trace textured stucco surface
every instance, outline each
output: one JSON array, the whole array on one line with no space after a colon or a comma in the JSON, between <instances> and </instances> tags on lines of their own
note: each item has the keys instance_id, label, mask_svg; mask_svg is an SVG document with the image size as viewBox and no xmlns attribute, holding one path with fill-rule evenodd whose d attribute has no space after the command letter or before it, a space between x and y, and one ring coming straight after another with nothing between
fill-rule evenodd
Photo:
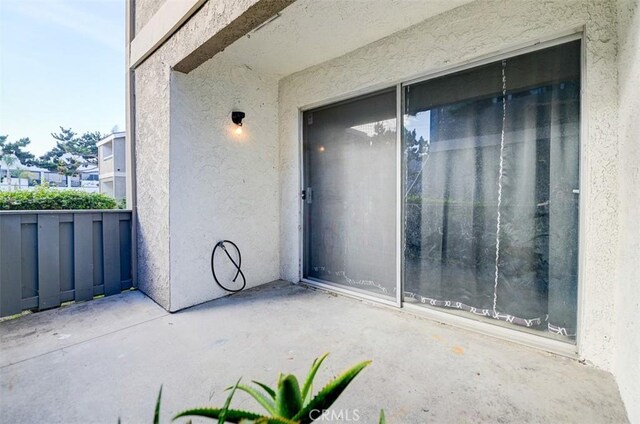
<instances>
[{"instance_id":1,"label":"textured stucco surface","mask_svg":"<svg viewBox=\"0 0 640 424\"><path fill-rule=\"evenodd\" d=\"M144 27L165 2L167 0L133 0L134 2L135 18L134 16L135 30L136 34Z\"/></svg>"},{"instance_id":2,"label":"textured stucco surface","mask_svg":"<svg viewBox=\"0 0 640 424\"><path fill-rule=\"evenodd\" d=\"M175 65L174 69L179 72L188 73L195 69L245 35L248 37L250 32L280 12L296 0L260 0L249 7L229 25L228 25L198 47L180 62Z\"/></svg>"},{"instance_id":3,"label":"textured stucco surface","mask_svg":"<svg viewBox=\"0 0 640 424\"><path fill-rule=\"evenodd\" d=\"M583 78L586 132L582 138L582 202L581 281L582 313L578 341L581 356L606 369L612 369L615 328L614 297L618 256L619 221L618 150L617 146L616 15L615 3L603 1L561 0L543 2L480 0L442 14L345 55L292 75L281 80L279 90L281 213L281 277L292 282L300 279L299 230L300 221L298 108L405 78L462 62L583 26L586 30L586 73Z\"/></svg>"},{"instance_id":4,"label":"textured stucco surface","mask_svg":"<svg viewBox=\"0 0 640 424\"><path fill-rule=\"evenodd\" d=\"M342 55L446 11L474 0L322 0L296 0L293 4L281 12L280 16L247 37L240 38L225 51L254 69L283 77Z\"/></svg>"},{"instance_id":5,"label":"textured stucco surface","mask_svg":"<svg viewBox=\"0 0 640 424\"><path fill-rule=\"evenodd\" d=\"M640 275L638 268L640 261L640 122L638 118L640 114L640 7L637 0L619 0L618 4L619 36L618 75L619 81L619 135L621 166L621 174L625 177L620 179L621 197L621 224L620 267L617 286L617 346L614 372L631 422L640 422Z\"/></svg>"},{"instance_id":6,"label":"textured stucco surface","mask_svg":"<svg viewBox=\"0 0 640 424\"><path fill-rule=\"evenodd\" d=\"M136 185L138 262L138 287L162 306L168 308L170 303L169 294L169 128L169 68L162 63L162 56L154 55L135 71L136 111Z\"/></svg>"},{"instance_id":7,"label":"textured stucco surface","mask_svg":"<svg viewBox=\"0 0 640 424\"><path fill-rule=\"evenodd\" d=\"M171 68L201 44L223 28L257 0L236 0L232 1L207 1L200 11L135 70L136 161L138 266L138 284L140 288L166 309L170 309L171 300L169 286L170 280L169 203L169 161L170 86Z\"/></svg>"},{"instance_id":8,"label":"textured stucco surface","mask_svg":"<svg viewBox=\"0 0 640 424\"><path fill-rule=\"evenodd\" d=\"M242 251L243 270L249 287L272 281L279 277L279 205L277 117L278 80L262 74L258 74L243 65L227 61L226 54L221 53L189 74L174 73L171 92L171 173L170 190L171 310L176 310L228 294L215 284L209 270L211 249L218 240L229 239L236 243ZM233 271L223 252L219 251L218 272L226 279L225 283L232 287L240 286L231 282L227 271ZM236 135L230 116L233 109L246 112L242 135Z\"/></svg>"},{"instance_id":9,"label":"textured stucco surface","mask_svg":"<svg viewBox=\"0 0 640 424\"><path fill-rule=\"evenodd\" d=\"M626 405L638 398L638 276L638 175L638 81L637 2L633 0L583 0L519 1L479 0L445 13L332 60L279 80L277 103L272 96L276 80L226 61L224 52L187 76L171 73L171 68L255 1L248 0L235 2L210 2L136 70L139 246L139 286L167 309L174 310L220 295L209 280L208 257L214 238L233 236L246 242L251 255L259 255L252 270L256 281L266 281L274 275L297 282L300 275L299 236L300 226L298 108L385 85L502 50L584 27L586 43L586 71L583 77L584 134L582 138L580 327L578 341L581 357L617 374ZM225 120L234 106L249 110L246 132L255 137L251 124L260 123L260 146L252 154L225 139ZM235 182L231 190L223 191L222 184L239 175L247 176L253 187ZM241 198L238 216L225 216L227 205L236 201ZM616 55L618 35L624 40L619 47L625 57ZM183 169L192 162L197 166L191 172ZM195 180L198 169L207 178ZM275 210L268 197L279 200ZM272 224L279 225L279 234L273 232ZM247 227L235 232L243 222ZM274 140L270 131L278 131Z\"/></svg>"}]
</instances>

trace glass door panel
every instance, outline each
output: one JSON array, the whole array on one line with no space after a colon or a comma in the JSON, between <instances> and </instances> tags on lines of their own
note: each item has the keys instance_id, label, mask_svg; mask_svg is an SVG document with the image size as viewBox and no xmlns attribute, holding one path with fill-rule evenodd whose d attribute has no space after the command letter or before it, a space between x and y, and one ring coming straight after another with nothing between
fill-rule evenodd
<instances>
[{"instance_id":1,"label":"glass door panel","mask_svg":"<svg viewBox=\"0 0 640 424\"><path fill-rule=\"evenodd\" d=\"M396 93L394 89L305 112L303 116L304 220L303 278L331 284L354 291L384 298L396 299L396 271L396 161Z\"/></svg>"},{"instance_id":2,"label":"glass door panel","mask_svg":"<svg viewBox=\"0 0 640 424\"><path fill-rule=\"evenodd\" d=\"M580 112L580 40L410 85L405 86L403 147L404 153L404 301L453 310L472 317L482 317L538 331L546 335L568 339L575 339L578 271L578 195Z\"/></svg>"}]
</instances>

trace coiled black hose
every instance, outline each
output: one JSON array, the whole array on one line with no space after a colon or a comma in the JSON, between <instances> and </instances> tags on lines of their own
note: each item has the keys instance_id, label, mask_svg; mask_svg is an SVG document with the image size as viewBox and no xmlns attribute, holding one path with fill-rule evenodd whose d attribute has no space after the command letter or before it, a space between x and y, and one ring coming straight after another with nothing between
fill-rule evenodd
<instances>
[{"instance_id":1,"label":"coiled black hose","mask_svg":"<svg viewBox=\"0 0 640 424\"><path fill-rule=\"evenodd\" d=\"M215 282L223 289L229 292L235 293L240 291L244 289L246 285L246 279L241 269L241 254L239 249L236 244L229 240L222 240L216 244L212 252L211 257L211 269ZM229 259L235 267L237 271L232 281L232 282L236 282L237 276L241 276L243 281L242 286L238 289L231 289L221 284L216 275L215 270L214 260L217 248L221 248L226 254ZM225 242L233 246L237 252L238 256L238 262L237 264L230 254L225 246Z\"/></svg>"}]
</instances>

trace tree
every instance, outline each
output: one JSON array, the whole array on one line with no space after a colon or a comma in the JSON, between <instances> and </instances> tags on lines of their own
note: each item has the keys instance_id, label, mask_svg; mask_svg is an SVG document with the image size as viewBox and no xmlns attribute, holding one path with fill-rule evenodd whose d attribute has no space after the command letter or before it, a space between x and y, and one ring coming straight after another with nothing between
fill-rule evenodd
<instances>
[{"instance_id":1,"label":"tree","mask_svg":"<svg viewBox=\"0 0 640 424\"><path fill-rule=\"evenodd\" d=\"M80 136L70 128L60 127L60 132L50 134L56 141L56 145L48 152L37 158L26 149L31 142L29 138L22 138L14 142L8 142L8 135L0 136L0 161L4 161L10 168L18 161L24 165L32 165L47 169L52 172L56 171L62 175L71 176L76 175L79 167L85 164L97 164L98 151L96 143L104 137L99 131L85 132ZM10 180L11 176L9 170L6 177Z\"/></svg>"},{"instance_id":2,"label":"tree","mask_svg":"<svg viewBox=\"0 0 640 424\"><path fill-rule=\"evenodd\" d=\"M98 131L93 132L86 132L80 137L76 141L76 153L80 155L89 163L97 163L98 149L96 145L104 136Z\"/></svg>"},{"instance_id":3,"label":"tree","mask_svg":"<svg viewBox=\"0 0 640 424\"><path fill-rule=\"evenodd\" d=\"M10 168L13 164L15 162L15 158L12 153L7 146L7 141L8 137L8 135L0 136L0 162L4 162L7 166L6 175L9 184L11 180L11 175Z\"/></svg>"},{"instance_id":4,"label":"tree","mask_svg":"<svg viewBox=\"0 0 640 424\"><path fill-rule=\"evenodd\" d=\"M88 163L96 163L98 151L97 148L96 143L102 139L103 135L99 131L91 132L85 132L82 136L78 137L76 133L69 128L60 127L60 132L51 134L54 139L57 140L56 146L50 153L51 153L58 157L65 153L81 157Z\"/></svg>"},{"instance_id":5,"label":"tree","mask_svg":"<svg viewBox=\"0 0 640 424\"><path fill-rule=\"evenodd\" d=\"M54 148L47 152L38 159L38 166L48 169L50 171L58 170L60 160L67 150L67 146L75 137L76 133L71 130L60 127L61 131L60 133L51 133L52 137L57 140L56 145Z\"/></svg>"},{"instance_id":6,"label":"tree","mask_svg":"<svg viewBox=\"0 0 640 424\"><path fill-rule=\"evenodd\" d=\"M15 156L19 160L21 164L30 165L35 158L33 154L26 150L25 149L31 142L28 137L22 138L14 142L8 142L8 136L7 135L3 136L0 136L0 148L2 151L0 155L11 154Z\"/></svg>"},{"instance_id":7,"label":"tree","mask_svg":"<svg viewBox=\"0 0 640 424\"><path fill-rule=\"evenodd\" d=\"M8 142L8 135L0 136L0 161L4 162L7 166L7 174L6 174L9 185L11 182L11 173L10 169L14 164L19 163L25 165L32 165L35 159L33 154L25 150L24 150L31 142L29 138L22 138L14 142Z\"/></svg>"},{"instance_id":8,"label":"tree","mask_svg":"<svg viewBox=\"0 0 640 424\"><path fill-rule=\"evenodd\" d=\"M57 170L61 175L72 176L76 174L79 167L84 164L96 164L98 152L96 143L104 137L99 131L90 132L86 132L80 136L70 128L65 128L61 126L59 133L51 133L52 137L56 140L56 146L40 158L37 164L50 170Z\"/></svg>"}]
</instances>

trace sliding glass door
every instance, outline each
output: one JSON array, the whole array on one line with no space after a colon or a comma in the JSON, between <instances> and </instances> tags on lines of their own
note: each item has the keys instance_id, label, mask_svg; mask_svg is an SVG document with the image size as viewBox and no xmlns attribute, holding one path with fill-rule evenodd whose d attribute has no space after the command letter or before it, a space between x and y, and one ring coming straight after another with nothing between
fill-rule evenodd
<instances>
[{"instance_id":1,"label":"sliding glass door","mask_svg":"<svg viewBox=\"0 0 640 424\"><path fill-rule=\"evenodd\" d=\"M303 278L308 281L390 301L399 300L562 339L575 340L577 315L581 43L574 41L393 88L309 111L303 113L303 203L304 207ZM402 114L401 137L397 137L397 125ZM402 237L398 238L396 228L402 228ZM398 294L403 283L403 300Z\"/></svg>"},{"instance_id":2,"label":"sliding glass door","mask_svg":"<svg viewBox=\"0 0 640 424\"><path fill-rule=\"evenodd\" d=\"M392 300L396 299L396 221L396 161L396 90L392 89L344 102L305 112L303 118L304 220L304 247L303 278L336 286L355 292Z\"/></svg>"},{"instance_id":3,"label":"sliding glass door","mask_svg":"<svg viewBox=\"0 0 640 424\"><path fill-rule=\"evenodd\" d=\"M572 339L576 332L578 240L578 180L580 112L580 42L576 41L410 85L405 86L404 144L405 160L404 220L405 238L404 257L405 301L462 311L469 316L483 317Z\"/></svg>"}]
</instances>

